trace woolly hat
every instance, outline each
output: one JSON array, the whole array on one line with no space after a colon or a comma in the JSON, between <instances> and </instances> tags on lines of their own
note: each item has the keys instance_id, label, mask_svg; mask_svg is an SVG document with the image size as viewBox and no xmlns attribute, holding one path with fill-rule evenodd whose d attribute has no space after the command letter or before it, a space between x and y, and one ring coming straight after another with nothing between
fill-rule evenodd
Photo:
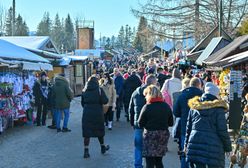
<instances>
[{"instance_id":1,"label":"woolly hat","mask_svg":"<svg viewBox=\"0 0 248 168\"><path fill-rule=\"evenodd\" d=\"M213 95L216 97L219 97L219 93L220 91L218 87L214 84L211 82L207 82L205 85L205 90L204 88L205 93Z\"/></svg>"}]
</instances>

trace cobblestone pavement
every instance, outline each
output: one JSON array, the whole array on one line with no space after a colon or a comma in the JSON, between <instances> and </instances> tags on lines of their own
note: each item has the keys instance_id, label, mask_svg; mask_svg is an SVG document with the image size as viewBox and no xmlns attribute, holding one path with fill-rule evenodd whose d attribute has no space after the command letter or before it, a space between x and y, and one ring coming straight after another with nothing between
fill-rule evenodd
<instances>
[{"instance_id":1,"label":"cobblestone pavement","mask_svg":"<svg viewBox=\"0 0 248 168\"><path fill-rule=\"evenodd\" d=\"M106 130L105 142L111 146L110 151L105 155L101 155L100 150L100 146L97 139L91 139L90 148L91 159L83 159L83 145L81 127L81 123L82 109L80 103L80 99L76 98L72 103L71 108L71 116L68 127L72 129L72 133L58 133L54 130L51 130L45 127L25 126L7 130L4 134L0 136L0 168L37 168L35 167L44 168L133 168L133 130L123 118L120 122L115 122L113 130L111 131ZM169 147L169 151L164 159L164 164L166 168L179 168L179 160L176 153L176 144L170 140ZM48 124L50 124L51 120L48 120Z\"/></svg>"}]
</instances>

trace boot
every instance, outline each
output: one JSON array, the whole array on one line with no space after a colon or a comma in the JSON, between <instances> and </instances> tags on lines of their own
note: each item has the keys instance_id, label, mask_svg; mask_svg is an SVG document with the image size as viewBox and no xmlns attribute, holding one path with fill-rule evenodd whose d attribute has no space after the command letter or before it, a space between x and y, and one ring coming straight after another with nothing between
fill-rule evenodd
<instances>
[{"instance_id":1,"label":"boot","mask_svg":"<svg viewBox=\"0 0 248 168\"><path fill-rule=\"evenodd\" d=\"M107 153L105 152L107 151L111 148L110 147L109 145L101 145L101 153L103 154Z\"/></svg>"},{"instance_id":2,"label":"boot","mask_svg":"<svg viewBox=\"0 0 248 168\"><path fill-rule=\"evenodd\" d=\"M84 158L89 158L90 157L89 150L90 149L86 148L84 150Z\"/></svg>"},{"instance_id":3,"label":"boot","mask_svg":"<svg viewBox=\"0 0 248 168\"><path fill-rule=\"evenodd\" d=\"M109 121L108 124L108 130L112 130L112 121Z\"/></svg>"}]
</instances>

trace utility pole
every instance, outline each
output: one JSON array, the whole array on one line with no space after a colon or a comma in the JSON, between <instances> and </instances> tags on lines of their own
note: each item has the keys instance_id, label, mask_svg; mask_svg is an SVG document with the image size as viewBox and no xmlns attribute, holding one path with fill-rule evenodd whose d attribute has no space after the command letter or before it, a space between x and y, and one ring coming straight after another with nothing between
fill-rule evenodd
<instances>
[{"instance_id":1,"label":"utility pole","mask_svg":"<svg viewBox=\"0 0 248 168\"><path fill-rule=\"evenodd\" d=\"M223 19L223 13L222 4L222 0L219 0L219 37L223 36L222 35L222 31Z\"/></svg>"},{"instance_id":2,"label":"utility pole","mask_svg":"<svg viewBox=\"0 0 248 168\"><path fill-rule=\"evenodd\" d=\"M199 6L200 8L200 2L199 1L201 0L195 0L195 38L198 43L200 39L199 35L199 31L198 31L200 19L199 20L200 16L200 13L199 8L200 10Z\"/></svg>"},{"instance_id":3,"label":"utility pole","mask_svg":"<svg viewBox=\"0 0 248 168\"><path fill-rule=\"evenodd\" d=\"M12 19L12 30L11 35L14 36L15 34L15 0L13 0L13 5L12 3L13 8Z\"/></svg>"}]
</instances>

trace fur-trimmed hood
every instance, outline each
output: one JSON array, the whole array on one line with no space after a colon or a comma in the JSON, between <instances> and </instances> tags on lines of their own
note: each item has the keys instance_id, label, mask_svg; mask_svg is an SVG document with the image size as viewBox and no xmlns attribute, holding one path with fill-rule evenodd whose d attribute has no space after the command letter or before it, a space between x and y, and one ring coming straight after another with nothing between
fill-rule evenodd
<instances>
[{"instance_id":1,"label":"fur-trimmed hood","mask_svg":"<svg viewBox=\"0 0 248 168\"><path fill-rule=\"evenodd\" d=\"M225 101L216 99L217 100L209 101L201 101L201 98L197 96L193 98L188 101L188 104L191 109L200 110L205 110L213 108L225 108L223 109L228 110L228 105Z\"/></svg>"}]
</instances>

